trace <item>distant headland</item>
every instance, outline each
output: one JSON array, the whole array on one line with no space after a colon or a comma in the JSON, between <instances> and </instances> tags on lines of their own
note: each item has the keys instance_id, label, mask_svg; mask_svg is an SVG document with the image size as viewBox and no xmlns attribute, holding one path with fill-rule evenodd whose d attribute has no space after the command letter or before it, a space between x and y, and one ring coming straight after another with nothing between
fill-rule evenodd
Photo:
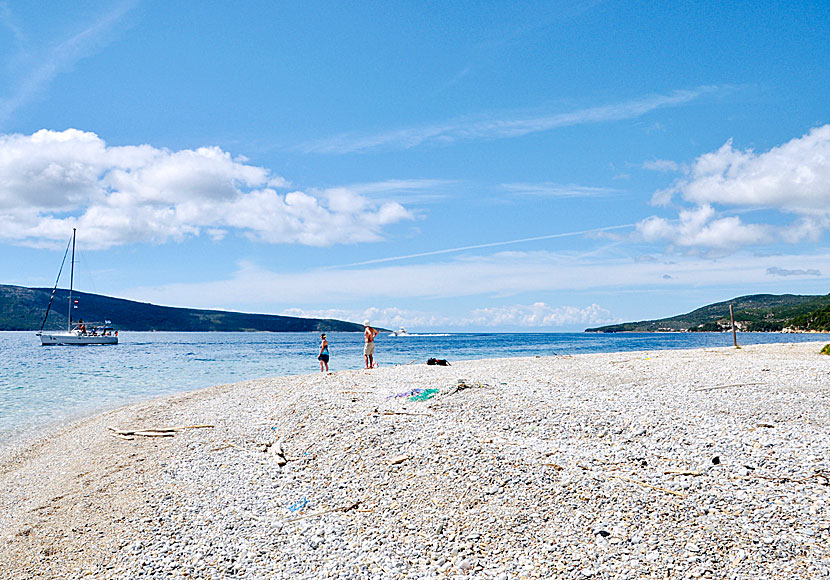
<instances>
[{"instance_id":1,"label":"distant headland","mask_svg":"<svg viewBox=\"0 0 830 580\"><path fill-rule=\"evenodd\" d=\"M733 307L736 330L751 332L830 332L830 295L757 294L739 297L734 299L705 306L688 313L663 319L624 323L586 329L586 332L717 332L731 329L729 306Z\"/></svg>"},{"instance_id":2,"label":"distant headland","mask_svg":"<svg viewBox=\"0 0 830 580\"><path fill-rule=\"evenodd\" d=\"M143 331L216 331L239 332L249 331L296 332L328 331L357 332L363 331L363 325L341 320L293 317L287 316L169 307L104 296L96 294L73 291L73 298L77 297L79 304L79 317L91 321L111 320L114 326L120 330ZM50 299L51 288L31 288L0 284L0 330L17 331L36 330L40 328ZM68 290L57 289L47 325L48 329L65 328L67 323L66 305L68 301Z\"/></svg>"}]
</instances>

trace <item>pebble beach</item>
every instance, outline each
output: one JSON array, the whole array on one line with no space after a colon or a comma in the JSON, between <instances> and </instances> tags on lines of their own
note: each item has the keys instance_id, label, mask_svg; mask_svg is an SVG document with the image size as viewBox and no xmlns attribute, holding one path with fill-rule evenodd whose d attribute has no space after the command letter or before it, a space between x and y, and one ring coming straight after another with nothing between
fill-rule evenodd
<instances>
[{"instance_id":1,"label":"pebble beach","mask_svg":"<svg viewBox=\"0 0 830 580\"><path fill-rule=\"evenodd\" d=\"M757 579L830 578L830 356L819 354L823 342L705 349L457 361L446 367L421 364L257 380L220 386L136 404L67 425L3 456L0 464L0 578L249 579L381 578L577 579L694 578Z\"/></svg>"}]
</instances>

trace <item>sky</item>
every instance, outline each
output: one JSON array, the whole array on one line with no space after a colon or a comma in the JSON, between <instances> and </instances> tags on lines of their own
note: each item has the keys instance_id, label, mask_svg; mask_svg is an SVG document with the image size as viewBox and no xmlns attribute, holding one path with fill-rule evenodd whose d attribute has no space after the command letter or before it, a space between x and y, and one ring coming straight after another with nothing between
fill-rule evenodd
<instances>
[{"instance_id":1,"label":"sky","mask_svg":"<svg viewBox=\"0 0 830 580\"><path fill-rule=\"evenodd\" d=\"M751 293L827 294L830 290L830 7L827 2L318 2L0 1L0 283L51 288L73 228L77 228L76 289L163 305L340 319L418 331L567 332L617 322L661 318Z\"/></svg>"}]
</instances>

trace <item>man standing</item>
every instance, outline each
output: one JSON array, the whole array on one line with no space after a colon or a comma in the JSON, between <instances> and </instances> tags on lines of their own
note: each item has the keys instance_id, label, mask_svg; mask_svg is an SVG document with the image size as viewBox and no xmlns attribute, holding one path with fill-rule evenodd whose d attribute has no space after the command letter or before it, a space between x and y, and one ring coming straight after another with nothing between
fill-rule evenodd
<instances>
[{"instance_id":1,"label":"man standing","mask_svg":"<svg viewBox=\"0 0 830 580\"><path fill-rule=\"evenodd\" d=\"M370 320L364 320L364 337L365 341L364 350L365 368L369 369L374 367L374 362L373 357L375 344L374 341L375 337L380 332L370 326Z\"/></svg>"}]
</instances>

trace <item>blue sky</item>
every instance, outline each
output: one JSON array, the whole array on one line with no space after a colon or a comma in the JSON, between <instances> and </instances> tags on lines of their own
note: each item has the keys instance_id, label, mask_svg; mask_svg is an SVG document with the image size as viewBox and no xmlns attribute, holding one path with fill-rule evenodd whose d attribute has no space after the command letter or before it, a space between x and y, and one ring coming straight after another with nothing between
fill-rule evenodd
<instances>
[{"instance_id":1,"label":"blue sky","mask_svg":"<svg viewBox=\"0 0 830 580\"><path fill-rule=\"evenodd\" d=\"M830 7L824 2L750 3L527 2L187 3L151 2L0 2L0 283L51 287L72 227L77 227L80 251L76 286L83 290L166 305L339 318L413 330L568 331L607 323L675 315L709 303L751 293L826 294L830 289L830 113Z\"/></svg>"}]
</instances>

